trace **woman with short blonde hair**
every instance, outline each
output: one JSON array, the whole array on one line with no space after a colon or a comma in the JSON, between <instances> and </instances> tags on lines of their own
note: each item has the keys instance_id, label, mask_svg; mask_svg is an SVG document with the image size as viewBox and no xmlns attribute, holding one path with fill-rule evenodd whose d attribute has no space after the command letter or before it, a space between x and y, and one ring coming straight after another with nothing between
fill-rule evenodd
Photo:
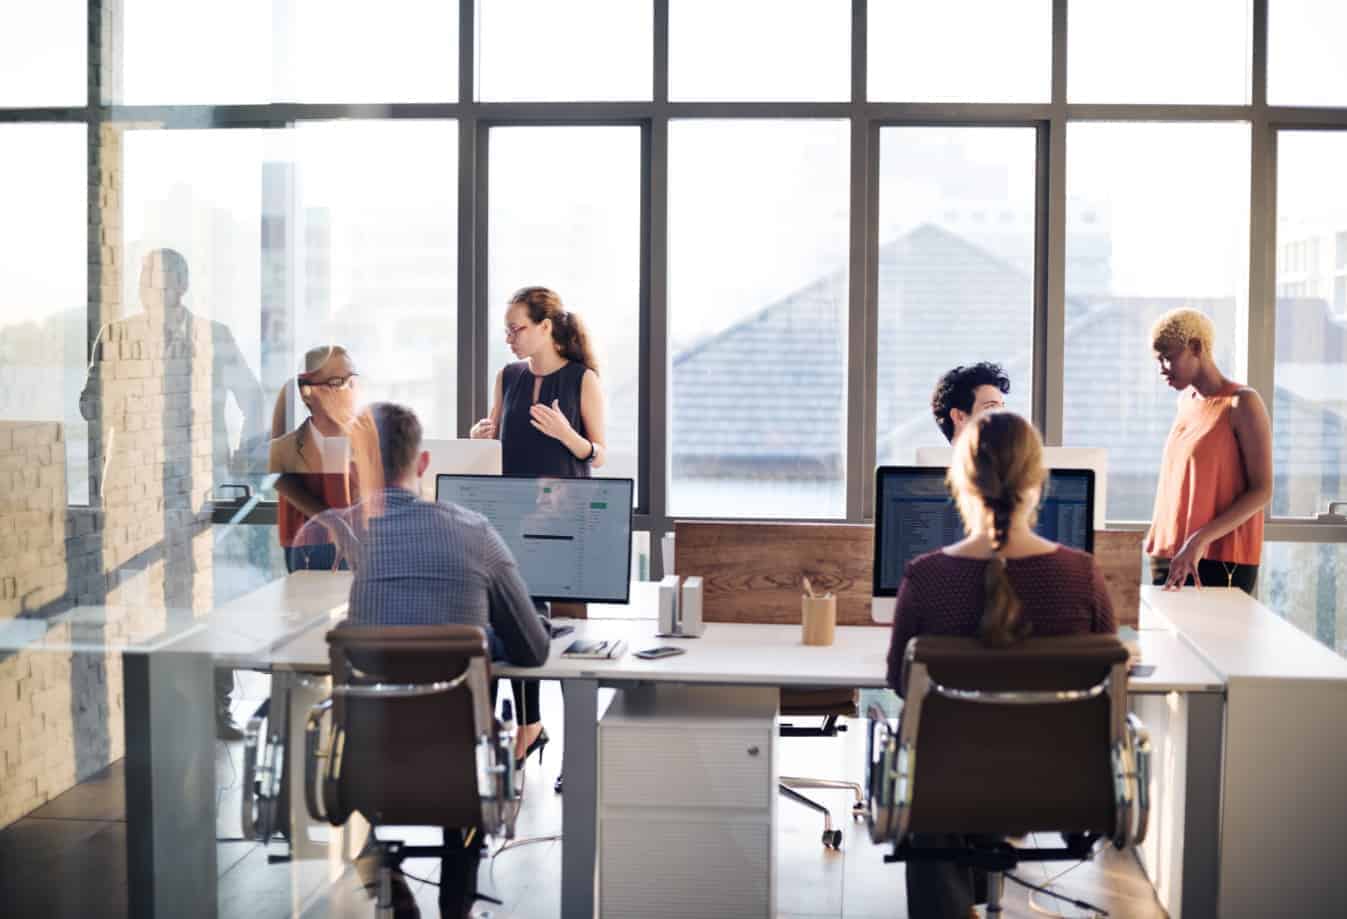
<instances>
[{"instance_id":1,"label":"woman with short blonde hair","mask_svg":"<svg viewBox=\"0 0 1347 919\"><path fill-rule=\"evenodd\" d=\"M1272 431L1265 404L1254 388L1226 379L1213 360L1214 326L1209 317L1197 310L1182 307L1163 314L1151 328L1150 341L1162 378L1179 394L1175 418L1163 451L1150 529L1145 540L1145 554L1150 558L1153 584L1174 590L1185 585L1235 587L1254 593L1263 538L1263 511L1272 496Z\"/></svg>"}]
</instances>

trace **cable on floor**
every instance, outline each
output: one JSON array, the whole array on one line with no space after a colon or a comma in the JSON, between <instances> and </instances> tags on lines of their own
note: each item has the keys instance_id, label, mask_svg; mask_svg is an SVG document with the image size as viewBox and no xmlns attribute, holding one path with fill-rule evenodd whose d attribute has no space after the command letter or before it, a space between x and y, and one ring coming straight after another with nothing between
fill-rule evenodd
<instances>
[{"instance_id":1,"label":"cable on floor","mask_svg":"<svg viewBox=\"0 0 1347 919\"><path fill-rule=\"evenodd\" d=\"M1060 913L1049 911L1035 902L1032 894L1036 892L1069 903L1078 908L1089 911L1092 916L1103 917L1108 917L1108 911L1086 901L1078 900L1051 890L1047 887L1034 884L1008 872L1003 877L1030 890L1029 899L1029 905L1035 912L1059 919L1067 919ZM1072 868L1078 867L1082 862Z\"/></svg>"}]
</instances>

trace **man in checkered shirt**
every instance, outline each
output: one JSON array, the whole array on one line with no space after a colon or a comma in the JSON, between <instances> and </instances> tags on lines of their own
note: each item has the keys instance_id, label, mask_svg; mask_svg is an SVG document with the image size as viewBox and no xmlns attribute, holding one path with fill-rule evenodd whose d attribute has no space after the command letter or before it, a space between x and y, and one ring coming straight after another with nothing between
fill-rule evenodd
<instances>
[{"instance_id":1,"label":"man in checkered shirt","mask_svg":"<svg viewBox=\"0 0 1347 919\"><path fill-rule=\"evenodd\" d=\"M355 571L350 597L349 618L351 623L383 626L456 624L480 626L488 632L493 658L524 666L540 666L548 658L550 639L509 549L484 516L456 505L430 502L419 497L419 480L429 464L429 454L421 449L422 427L415 414L405 406L384 402L369 406L366 417L376 431L385 487L342 515L358 538L350 551ZM343 525L320 518L317 522L330 528Z\"/></svg>"}]
</instances>

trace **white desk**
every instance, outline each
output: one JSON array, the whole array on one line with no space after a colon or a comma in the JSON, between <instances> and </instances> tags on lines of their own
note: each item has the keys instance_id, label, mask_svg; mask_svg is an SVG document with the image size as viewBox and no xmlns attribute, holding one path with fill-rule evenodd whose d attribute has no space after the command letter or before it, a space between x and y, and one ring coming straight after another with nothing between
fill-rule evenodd
<instances>
[{"instance_id":1,"label":"white desk","mask_svg":"<svg viewBox=\"0 0 1347 919\"><path fill-rule=\"evenodd\" d=\"M298 572L223 606L201 619L164 614L165 631L124 651L128 876L129 913L136 916L214 916L217 909L216 809L214 675L216 667L269 669L271 652L309 629L325 633L319 626L344 613L350 588L349 573ZM79 612L86 620L97 612L86 607Z\"/></svg>"},{"instance_id":2,"label":"white desk","mask_svg":"<svg viewBox=\"0 0 1347 919\"><path fill-rule=\"evenodd\" d=\"M157 645L153 653L127 653L128 815L132 912L137 915L214 915L216 895L214 821L212 674L215 664L270 668L277 674L326 674L329 668L324 626L344 614L349 574L299 572L217 610L198 631ZM885 627L838 627L833 646L803 647L798 626L710 624L700 639L655 639L655 584L634 584L631 605L590 608L595 618L574 621L575 633L554 639L548 663L535 669L496 665L495 674L561 680L565 707L562 904L563 916L593 918L596 851L598 688L648 683L777 686L884 687L890 630ZM1171 629L1149 629L1139 635L1144 661L1157 667L1151 676L1132 680L1130 693L1153 698L1214 699L1194 718L1219 733L1221 680ZM572 640L589 637L624 637L630 649L673 642L688 649L685 655L645 662L630 655L616 661L569 660L559 654Z\"/></svg>"},{"instance_id":3,"label":"white desk","mask_svg":"<svg viewBox=\"0 0 1347 919\"><path fill-rule=\"evenodd\" d=\"M858 688L885 688L889 627L859 626L837 627L834 645L822 647L803 646L800 626L709 623L702 637L694 639L656 639L654 616L657 593L647 585L634 585L629 618L574 620L575 632L553 640L549 660L538 669L494 665L495 675L562 680L565 709L562 906L563 916L589 919L593 914L597 816L597 728L599 687L651 683L668 683L755 686L840 686ZM1186 644L1167 630L1148 630L1140 634L1143 661L1156 667L1152 676L1131 680L1130 693L1163 696L1170 693L1205 694L1215 701L1196 717L1219 722L1220 680ZM677 644L687 650L684 655L646 662L629 654L616 661L571 660L560 656L560 651L577 638L623 638L630 651L658 644ZM272 654L275 669L325 674L330 664L323 630L313 628Z\"/></svg>"},{"instance_id":4,"label":"white desk","mask_svg":"<svg viewBox=\"0 0 1347 919\"><path fill-rule=\"evenodd\" d=\"M1221 588L1186 589L1168 592L1150 586L1142 589L1142 607L1159 617L1218 674L1226 688L1224 731L1207 740L1224 765L1198 793L1212 802L1210 864L1201 866L1201 877L1183 879L1182 909L1185 914L1242 917L1329 915L1339 911L1341 852L1347 851L1347 661L1240 591ZM1209 907L1188 911L1189 898L1200 889ZM1189 763L1195 751L1189 743Z\"/></svg>"}]
</instances>

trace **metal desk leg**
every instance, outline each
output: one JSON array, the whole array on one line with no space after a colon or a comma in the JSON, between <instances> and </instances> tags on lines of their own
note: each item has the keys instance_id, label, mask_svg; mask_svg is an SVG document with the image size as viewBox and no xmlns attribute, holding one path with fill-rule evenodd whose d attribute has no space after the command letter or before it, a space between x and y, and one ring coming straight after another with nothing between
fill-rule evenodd
<instances>
[{"instance_id":1,"label":"metal desk leg","mask_svg":"<svg viewBox=\"0 0 1347 919\"><path fill-rule=\"evenodd\" d=\"M127 652L123 653L126 754L127 870L130 915L138 917L215 917L217 913L214 668L208 654L156 652Z\"/></svg>"},{"instance_id":2,"label":"metal desk leg","mask_svg":"<svg viewBox=\"0 0 1347 919\"><path fill-rule=\"evenodd\" d=\"M593 919L595 910L597 815L597 732L598 684L596 680L562 680L565 726L563 763L565 786L563 798L562 881L562 900L561 911L563 919Z\"/></svg>"}]
</instances>

